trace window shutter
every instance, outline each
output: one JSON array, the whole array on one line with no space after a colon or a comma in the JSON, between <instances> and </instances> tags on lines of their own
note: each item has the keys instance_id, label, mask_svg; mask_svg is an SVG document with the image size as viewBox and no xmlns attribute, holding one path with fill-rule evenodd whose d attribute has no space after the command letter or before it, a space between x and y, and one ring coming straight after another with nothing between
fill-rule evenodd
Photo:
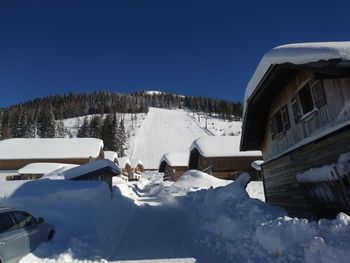
<instances>
[{"instance_id":1,"label":"window shutter","mask_svg":"<svg viewBox=\"0 0 350 263\"><path fill-rule=\"evenodd\" d=\"M301 113L299 105L297 96L295 96L291 98L291 104L294 117L295 124L299 122L301 117Z\"/></svg>"},{"instance_id":2,"label":"window shutter","mask_svg":"<svg viewBox=\"0 0 350 263\"><path fill-rule=\"evenodd\" d=\"M315 83L312 87L312 93L314 101L316 108L319 108L325 105L326 103L326 99L323 84L323 83L321 80L316 82Z\"/></svg>"}]
</instances>

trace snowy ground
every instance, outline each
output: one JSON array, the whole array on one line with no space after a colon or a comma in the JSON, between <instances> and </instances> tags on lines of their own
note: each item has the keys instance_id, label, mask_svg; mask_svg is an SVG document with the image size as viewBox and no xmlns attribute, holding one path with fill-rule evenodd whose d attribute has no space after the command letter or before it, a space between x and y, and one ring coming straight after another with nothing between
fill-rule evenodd
<instances>
[{"instance_id":1,"label":"snowy ground","mask_svg":"<svg viewBox=\"0 0 350 263\"><path fill-rule=\"evenodd\" d=\"M21 260L21 263L40 262L167 262L347 262L350 255L349 245L350 217L341 213L337 219L312 222L302 219L289 218L282 209L268 205L258 199L250 198L244 187L247 178L243 176L234 182L217 179L197 171L189 171L175 183L163 182L160 174L149 172L144 174L139 182L127 183L115 177L112 197L104 183L87 181L43 180L20 182L4 182L0 184L0 203L25 209L55 225L57 233L52 241L43 244L32 253ZM247 188L251 194L261 198L262 188L261 183L249 184Z\"/></svg>"}]
</instances>

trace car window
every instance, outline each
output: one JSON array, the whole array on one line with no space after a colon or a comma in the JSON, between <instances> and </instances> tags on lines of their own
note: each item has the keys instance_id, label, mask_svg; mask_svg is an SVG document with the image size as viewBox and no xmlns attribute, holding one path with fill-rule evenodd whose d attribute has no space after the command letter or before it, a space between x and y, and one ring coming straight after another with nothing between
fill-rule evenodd
<instances>
[{"instance_id":1,"label":"car window","mask_svg":"<svg viewBox=\"0 0 350 263\"><path fill-rule=\"evenodd\" d=\"M11 229L15 226L14 223L14 222L9 212L5 212L7 213L1 213L0 216L0 233L2 233Z\"/></svg>"},{"instance_id":2,"label":"car window","mask_svg":"<svg viewBox=\"0 0 350 263\"><path fill-rule=\"evenodd\" d=\"M31 215L28 213L21 211L14 211L13 214L14 219L15 219L17 224L21 227L26 226L24 225L28 222L30 222L30 225L32 225L36 223L36 219Z\"/></svg>"}]
</instances>

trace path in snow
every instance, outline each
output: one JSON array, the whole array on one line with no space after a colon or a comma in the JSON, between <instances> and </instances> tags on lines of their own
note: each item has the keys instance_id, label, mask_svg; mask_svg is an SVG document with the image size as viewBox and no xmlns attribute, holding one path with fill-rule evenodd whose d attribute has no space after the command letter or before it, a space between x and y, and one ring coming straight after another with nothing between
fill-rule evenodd
<instances>
[{"instance_id":1,"label":"path in snow","mask_svg":"<svg viewBox=\"0 0 350 263\"><path fill-rule=\"evenodd\" d=\"M133 153L132 154L132 159L140 159L143 163L146 169L158 169L160 160L163 154L171 151L175 151L179 152L188 151L190 146L194 140L200 137L209 135L204 130L196 124L190 116L188 116L187 112L182 110L170 110L155 108L149 108L149 112L141 127L138 131Z\"/></svg>"}]
</instances>

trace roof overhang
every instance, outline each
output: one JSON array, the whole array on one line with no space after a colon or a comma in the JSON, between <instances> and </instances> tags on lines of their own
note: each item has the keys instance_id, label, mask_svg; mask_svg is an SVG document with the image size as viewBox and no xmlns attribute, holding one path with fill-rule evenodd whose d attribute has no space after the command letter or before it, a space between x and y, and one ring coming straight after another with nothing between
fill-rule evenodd
<instances>
[{"instance_id":1,"label":"roof overhang","mask_svg":"<svg viewBox=\"0 0 350 263\"><path fill-rule=\"evenodd\" d=\"M257 150L261 150L261 145L264 138L266 124L271 105L271 104L278 93L279 94L286 85L298 72L307 71L314 74L315 78L320 79L335 78L350 77L350 62L338 60L321 61L298 65L288 63L273 65L268 69L256 88L253 93L246 102L243 123L241 141L240 147L241 151Z\"/></svg>"}]
</instances>

